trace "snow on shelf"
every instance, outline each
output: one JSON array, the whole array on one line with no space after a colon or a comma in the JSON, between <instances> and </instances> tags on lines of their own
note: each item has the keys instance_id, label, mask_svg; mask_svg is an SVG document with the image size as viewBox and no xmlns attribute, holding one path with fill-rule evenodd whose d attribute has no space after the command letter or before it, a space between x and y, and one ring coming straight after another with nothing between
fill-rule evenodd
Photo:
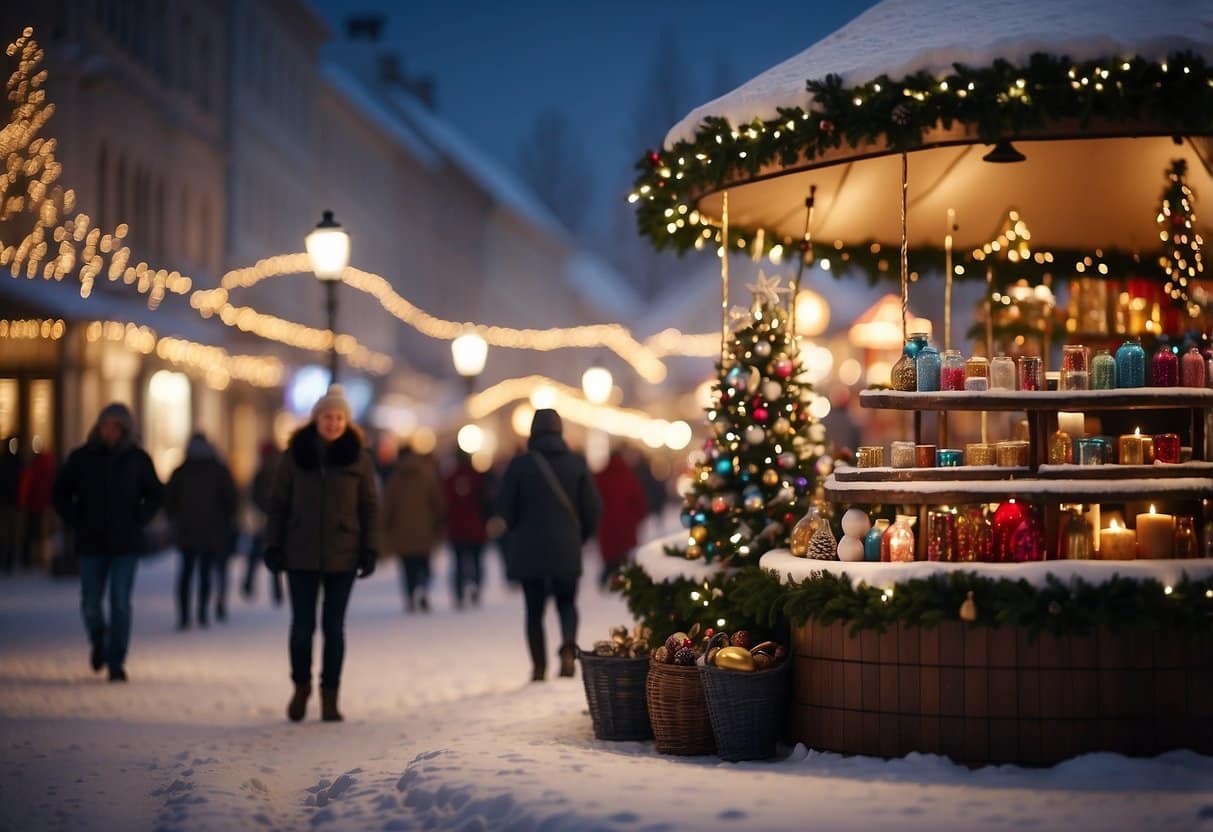
<instances>
[{"instance_id":1,"label":"snow on shelf","mask_svg":"<svg viewBox=\"0 0 1213 832\"><path fill-rule=\"evenodd\" d=\"M888 563L827 561L795 557L786 548L768 551L760 560L760 566L778 573L785 584L791 579L802 580L820 572L847 576L855 583L884 588L913 579L927 578L936 574L960 571L976 573L983 578L1025 580L1034 587L1044 587L1050 575L1064 582L1079 578L1094 585L1105 582L1116 576L1141 580L1154 579L1166 585L1178 583L1184 576L1197 580L1213 577L1213 559L1105 561L1095 560L1061 560L1008 564L967 562L961 563L925 562Z\"/></svg>"},{"instance_id":2,"label":"snow on shelf","mask_svg":"<svg viewBox=\"0 0 1213 832\"><path fill-rule=\"evenodd\" d=\"M1213 389L1176 387L1144 387L1105 390L1051 391L1012 391L1004 390L974 391L929 391L863 390L859 395L861 406L874 409L930 410L953 409L1027 411L1038 410L1104 410L1213 407Z\"/></svg>"},{"instance_id":3,"label":"snow on shelf","mask_svg":"<svg viewBox=\"0 0 1213 832\"><path fill-rule=\"evenodd\" d=\"M672 546L685 549L688 539L688 534L684 529L674 533L648 541L640 545L636 551L636 562L649 576L655 582L671 581L681 579L700 581L709 579L723 570L718 562L707 562L702 559L692 560L667 555L664 548Z\"/></svg>"},{"instance_id":4,"label":"snow on shelf","mask_svg":"<svg viewBox=\"0 0 1213 832\"><path fill-rule=\"evenodd\" d=\"M1038 479L898 482L844 482L831 475L823 485L828 496L843 500L902 503L933 499L940 502L984 502L1013 496L1022 497L1086 498L1111 501L1138 498L1145 494L1153 496L1181 498L1206 496L1213 491L1213 477L1179 477L1160 479L1085 480L1075 479Z\"/></svg>"}]
</instances>

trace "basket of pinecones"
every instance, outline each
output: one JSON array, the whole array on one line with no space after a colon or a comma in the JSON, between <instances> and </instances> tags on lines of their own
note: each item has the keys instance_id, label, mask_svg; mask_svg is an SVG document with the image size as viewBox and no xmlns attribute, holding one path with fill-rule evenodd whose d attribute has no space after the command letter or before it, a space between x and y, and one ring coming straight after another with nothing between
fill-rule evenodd
<instances>
[{"instance_id":1,"label":"basket of pinecones","mask_svg":"<svg viewBox=\"0 0 1213 832\"><path fill-rule=\"evenodd\" d=\"M651 630L638 624L631 632L625 625L611 628L610 639L595 642L592 651L579 651L586 696L596 739L618 741L651 739L653 734L646 703L645 684L648 677Z\"/></svg>"},{"instance_id":2,"label":"basket of pinecones","mask_svg":"<svg viewBox=\"0 0 1213 832\"><path fill-rule=\"evenodd\" d=\"M658 752L673 755L694 756L711 754L715 748L710 718L705 700L703 687L696 664L702 651L695 643L700 629L696 624L687 632L676 632L653 652L646 686L648 709Z\"/></svg>"}]
</instances>

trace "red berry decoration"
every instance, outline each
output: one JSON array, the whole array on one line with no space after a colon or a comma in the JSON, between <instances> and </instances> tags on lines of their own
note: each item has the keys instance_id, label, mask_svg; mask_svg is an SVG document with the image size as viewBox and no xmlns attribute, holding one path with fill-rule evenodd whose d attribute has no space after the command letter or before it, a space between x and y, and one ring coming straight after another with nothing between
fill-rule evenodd
<instances>
[{"instance_id":1,"label":"red berry decoration","mask_svg":"<svg viewBox=\"0 0 1213 832\"><path fill-rule=\"evenodd\" d=\"M751 642L751 637L749 632L745 630L739 630L731 635L731 642L732 646L740 647L744 649L748 649Z\"/></svg>"},{"instance_id":2,"label":"red berry decoration","mask_svg":"<svg viewBox=\"0 0 1213 832\"><path fill-rule=\"evenodd\" d=\"M694 666L697 657L694 650L689 647L682 647L674 654L674 664L682 666Z\"/></svg>"}]
</instances>

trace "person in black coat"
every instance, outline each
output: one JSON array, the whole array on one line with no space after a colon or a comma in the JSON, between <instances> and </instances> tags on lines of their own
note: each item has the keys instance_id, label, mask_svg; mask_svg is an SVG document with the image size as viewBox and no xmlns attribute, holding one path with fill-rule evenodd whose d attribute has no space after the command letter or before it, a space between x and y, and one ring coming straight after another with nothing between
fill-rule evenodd
<instances>
[{"instance_id":1,"label":"person in black coat","mask_svg":"<svg viewBox=\"0 0 1213 832\"><path fill-rule=\"evenodd\" d=\"M269 511L273 480L282 454L272 441L263 442L260 452L260 463L252 482L250 493L252 504L261 516L255 521L254 532L251 536L245 574L242 585L242 593L248 600L254 597L255 569L264 564L265 528ZM281 573L270 573L270 588L274 605L281 605L284 598Z\"/></svg>"},{"instance_id":2,"label":"person in black coat","mask_svg":"<svg viewBox=\"0 0 1213 832\"><path fill-rule=\"evenodd\" d=\"M212 574L220 578L220 591L216 600L216 619L223 620L226 614L221 570L226 571L226 551L231 541L237 506L236 490L230 471L204 436L199 433L190 438L184 463L173 472L167 486L165 509L172 525L174 541L183 558L177 584L178 629L188 629L190 620L190 586L196 565L199 579L197 618L200 627L207 627Z\"/></svg>"},{"instance_id":3,"label":"person in black coat","mask_svg":"<svg viewBox=\"0 0 1213 832\"><path fill-rule=\"evenodd\" d=\"M72 533L81 564L82 612L92 647L91 667L98 671L108 664L110 681L126 681L125 662L132 622L131 597L138 558L145 550L144 529L161 507L164 489L157 477L150 456L137 444L133 418L127 406L116 402L103 408L85 444L72 452L54 482L53 505ZM107 629L101 599L109 582L110 622Z\"/></svg>"},{"instance_id":4,"label":"person in black coat","mask_svg":"<svg viewBox=\"0 0 1213 832\"><path fill-rule=\"evenodd\" d=\"M373 573L379 548L379 503L372 460L357 429L351 424L351 410L341 387L333 384L313 408L312 420L293 435L278 467L271 494L265 536L265 562L272 571L286 570L292 613L289 642L294 694L286 709L289 720L302 721L311 691L311 666L317 602L323 589L321 620L324 642L320 680L322 720L341 721L337 700L345 646L344 621L355 576L366 578Z\"/></svg>"},{"instance_id":5,"label":"person in black coat","mask_svg":"<svg viewBox=\"0 0 1213 832\"><path fill-rule=\"evenodd\" d=\"M497 500L497 512L506 525L505 544L508 577L522 583L526 605L526 633L533 664L533 681L543 681L546 670L546 653L543 623L544 610L548 597L554 597L561 624L560 676L573 676L578 618L576 599L578 580L582 572L582 546L596 531L601 511L601 500L584 458L570 451L562 436L562 422L556 410L542 409L535 411L527 452L512 459L502 480Z\"/></svg>"}]
</instances>

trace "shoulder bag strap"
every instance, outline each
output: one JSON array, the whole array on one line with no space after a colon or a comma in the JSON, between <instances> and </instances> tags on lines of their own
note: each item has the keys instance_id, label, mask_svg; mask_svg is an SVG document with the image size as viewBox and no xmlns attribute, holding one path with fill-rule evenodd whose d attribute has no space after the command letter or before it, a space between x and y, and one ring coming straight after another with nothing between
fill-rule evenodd
<instances>
[{"instance_id":1,"label":"shoulder bag strap","mask_svg":"<svg viewBox=\"0 0 1213 832\"><path fill-rule=\"evenodd\" d=\"M573 519L580 529L580 517L567 493L550 464L541 453L532 451L529 455L533 458L552 491Z\"/></svg>"}]
</instances>

